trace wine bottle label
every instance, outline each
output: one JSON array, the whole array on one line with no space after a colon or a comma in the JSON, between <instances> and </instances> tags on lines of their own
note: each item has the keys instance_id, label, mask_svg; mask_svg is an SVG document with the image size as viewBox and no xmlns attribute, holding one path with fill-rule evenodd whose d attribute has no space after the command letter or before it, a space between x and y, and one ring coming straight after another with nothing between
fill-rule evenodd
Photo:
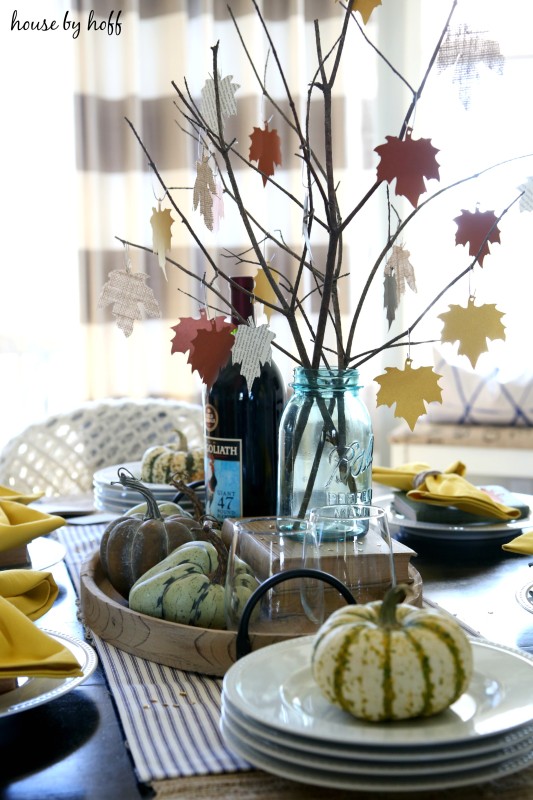
<instances>
[{"instance_id":1,"label":"wine bottle label","mask_svg":"<svg viewBox=\"0 0 533 800\"><path fill-rule=\"evenodd\" d=\"M228 517L242 517L242 439L228 439L206 436L205 441L205 474L206 496L206 512L219 520L223 520Z\"/></svg>"}]
</instances>

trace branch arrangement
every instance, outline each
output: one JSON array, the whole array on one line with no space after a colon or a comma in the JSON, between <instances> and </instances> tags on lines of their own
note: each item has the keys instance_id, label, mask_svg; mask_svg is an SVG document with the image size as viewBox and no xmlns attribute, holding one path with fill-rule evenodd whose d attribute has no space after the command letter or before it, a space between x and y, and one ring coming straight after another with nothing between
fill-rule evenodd
<instances>
[{"instance_id":1,"label":"branch arrangement","mask_svg":"<svg viewBox=\"0 0 533 800\"><path fill-rule=\"evenodd\" d=\"M219 69L219 42L212 47L212 113L192 96L185 78L183 88L172 82L176 95L180 130L201 144L207 162L212 163L222 184L223 196L237 208L247 244L245 252L225 254L237 264L246 263L263 274L269 295L254 291L255 300L285 319L292 338L290 345L272 344L298 365L309 368L334 366L343 369L361 365L387 348L417 344L411 338L414 329L449 289L481 263L489 241L496 241L497 224L521 195L492 219L477 242L469 265L438 290L422 312L404 330L364 352L355 352L358 324L371 287L397 247L396 243L408 224L436 197L503 164L495 164L440 189L419 203L420 190L411 188L398 192L399 176L395 193L407 196L414 208L403 221L390 198L391 166L401 164L400 146L415 148L422 163L417 179L438 177L438 166L431 154L436 151L427 139L412 140L410 122L436 61L459 0L452 0L448 17L435 45L419 86L413 87L370 42L356 14L357 0L350 0L345 7L338 38L330 49L324 52L319 20L314 21L316 68L308 84L304 116L300 116L278 50L256 0L251 0L268 44L269 52L285 92L284 107L270 94L265 76L261 75L230 6L229 13L264 102L268 103L279 120L296 140L294 158L301 162L305 186L304 199L298 198L275 178L274 169L266 169L261 159L242 153L237 142L225 137L228 87ZM357 26L365 46L371 47L411 92L411 100L397 137L387 137L388 144L375 148L383 160L373 184L346 213L338 200L334 153L335 134L332 113L332 101L350 26ZM349 324L344 332L339 297L347 289L350 272L343 262L343 236L349 226L385 184L389 229L385 241L368 274ZM201 275L165 254L165 261L198 282L201 307L226 315L235 314L227 294L220 290L218 280L233 284L229 271L211 256L202 233L173 195L131 120L127 121L172 208L209 266L213 276ZM288 245L281 232L271 230L250 209L236 174L243 165L257 174L272 193L289 202L303 229L300 249ZM311 125L311 104L320 96L323 154L319 155L313 145L316 132ZM316 327L306 311L306 272L311 277L312 293L320 296ZM326 239L325 258L320 264L312 258L311 243L315 229ZM266 246L280 252L293 269L278 271L265 256ZM123 244L153 252L148 247L117 237ZM329 331L333 332L334 346L327 344ZM272 134L266 121L264 134Z\"/></svg>"}]
</instances>

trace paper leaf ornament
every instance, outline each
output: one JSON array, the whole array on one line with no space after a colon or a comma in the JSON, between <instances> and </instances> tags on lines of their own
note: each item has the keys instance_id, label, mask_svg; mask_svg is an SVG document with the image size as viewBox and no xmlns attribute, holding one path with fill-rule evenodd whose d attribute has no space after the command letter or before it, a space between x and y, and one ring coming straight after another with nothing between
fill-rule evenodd
<instances>
[{"instance_id":1,"label":"paper leaf ornament","mask_svg":"<svg viewBox=\"0 0 533 800\"><path fill-rule=\"evenodd\" d=\"M255 378L260 376L262 365L271 361L271 343L276 335L268 329L267 325L261 325L257 327L250 325L238 325L235 337L235 342L231 354L232 363L240 365L240 373L246 380L250 392Z\"/></svg>"},{"instance_id":2,"label":"paper leaf ornament","mask_svg":"<svg viewBox=\"0 0 533 800\"><path fill-rule=\"evenodd\" d=\"M500 232L497 224L497 217L493 211L480 212L478 208L474 213L463 209L460 216L454 219L458 227L455 239L457 245L464 245L469 244L469 255L473 256L477 256L478 263L482 268L484 257L490 253L489 243L500 243Z\"/></svg>"},{"instance_id":3,"label":"paper leaf ornament","mask_svg":"<svg viewBox=\"0 0 533 800\"><path fill-rule=\"evenodd\" d=\"M495 304L486 304L476 307L474 298L470 297L466 308L458 305L450 305L449 310L438 316L444 324L440 341L450 343L459 342L458 353L467 356L473 368L475 368L479 356L488 350L487 340L505 339L505 327L500 320L505 314L497 310Z\"/></svg>"},{"instance_id":4,"label":"paper leaf ornament","mask_svg":"<svg viewBox=\"0 0 533 800\"><path fill-rule=\"evenodd\" d=\"M399 295L396 280L394 274L385 272L384 275L384 305L388 322L389 328L394 320L399 303Z\"/></svg>"},{"instance_id":5,"label":"paper leaf ornament","mask_svg":"<svg viewBox=\"0 0 533 800\"><path fill-rule=\"evenodd\" d=\"M193 342L199 330L203 329L208 330L212 330L212 321L207 318L205 309L201 309L199 318L189 317L181 318L176 325L171 327L175 334L172 340L171 354L179 352L186 353L194 349ZM217 321L224 322L224 317L216 317L214 320L216 330L217 328Z\"/></svg>"},{"instance_id":6,"label":"paper leaf ornament","mask_svg":"<svg viewBox=\"0 0 533 800\"><path fill-rule=\"evenodd\" d=\"M361 15L364 24L366 25L368 22L373 10L378 6L381 5L381 0L355 0L353 7L353 11L358 11Z\"/></svg>"},{"instance_id":7,"label":"paper leaf ornament","mask_svg":"<svg viewBox=\"0 0 533 800\"><path fill-rule=\"evenodd\" d=\"M103 286L98 303L98 307L102 308L113 302L112 312L118 326L124 333L127 338L133 332L134 321L143 319L142 308L149 317L159 318L161 315L159 306L151 288L146 285L148 274L140 272L133 273L127 268L123 270L114 270L109 273L109 280Z\"/></svg>"},{"instance_id":8,"label":"paper leaf ornament","mask_svg":"<svg viewBox=\"0 0 533 800\"><path fill-rule=\"evenodd\" d=\"M165 254L171 247L171 227L174 221L171 216L170 209L161 209L161 204L159 201L158 209L152 208L152 216L150 220L152 228L153 242L153 250L158 256L158 262L166 279L166 265Z\"/></svg>"},{"instance_id":9,"label":"paper leaf ornament","mask_svg":"<svg viewBox=\"0 0 533 800\"><path fill-rule=\"evenodd\" d=\"M237 110L235 94L240 85L231 82L233 76L228 76L221 78L220 72L218 75L218 87L222 126L223 128L227 117L237 114ZM201 96L201 114L207 125L215 134L219 134L219 129L217 113L215 82L213 78L209 78L202 89Z\"/></svg>"},{"instance_id":10,"label":"paper leaf ornament","mask_svg":"<svg viewBox=\"0 0 533 800\"><path fill-rule=\"evenodd\" d=\"M386 181L390 184L396 177L396 186L395 193L406 197L416 208L420 195L426 191L425 179L439 179L439 166L435 157L439 151L431 143L431 139L423 139L413 140L408 129L405 140L392 136L386 136L387 143L374 148L381 160L377 168L377 177L379 181Z\"/></svg>"},{"instance_id":11,"label":"paper leaf ornament","mask_svg":"<svg viewBox=\"0 0 533 800\"><path fill-rule=\"evenodd\" d=\"M384 306L387 310L387 318L389 322L389 328L395 317L395 312L399 304L400 299L406 290L406 284L412 291L417 292L414 269L409 260L410 252L402 246L393 245L391 255L386 263L384 271Z\"/></svg>"},{"instance_id":12,"label":"paper leaf ornament","mask_svg":"<svg viewBox=\"0 0 533 800\"><path fill-rule=\"evenodd\" d=\"M523 192L520 201L519 207L521 212L526 211L530 212L533 211L533 177L531 176L526 179L526 182L522 184L518 187L519 191Z\"/></svg>"},{"instance_id":13,"label":"paper leaf ornament","mask_svg":"<svg viewBox=\"0 0 533 800\"><path fill-rule=\"evenodd\" d=\"M197 371L208 388L212 386L222 368L228 361L232 347L235 341L233 333L235 326L233 322L226 322L224 317L215 317L206 328L199 328L195 337L192 341L192 346L189 352L188 362L193 370Z\"/></svg>"},{"instance_id":14,"label":"paper leaf ornament","mask_svg":"<svg viewBox=\"0 0 533 800\"><path fill-rule=\"evenodd\" d=\"M224 217L223 185L219 177L215 181L215 192L212 197L213 205L212 209L213 217L213 232L217 232L219 230L221 221Z\"/></svg>"},{"instance_id":15,"label":"paper leaf ornament","mask_svg":"<svg viewBox=\"0 0 533 800\"><path fill-rule=\"evenodd\" d=\"M263 173L262 178L264 187L266 185L268 177L274 174L274 166L281 166L281 142L276 129L269 130L268 123L265 122L264 129L254 127L252 134L250 134L251 144L249 152L249 157L250 161L257 161L259 170Z\"/></svg>"},{"instance_id":16,"label":"paper leaf ornament","mask_svg":"<svg viewBox=\"0 0 533 800\"><path fill-rule=\"evenodd\" d=\"M472 30L465 23L449 30L439 50L436 64L439 73L449 68L453 70L452 82L458 87L459 97L465 109L468 109L473 89L482 76L481 66L490 69L496 74L503 74L504 58L500 51L500 44L495 40L486 38L481 32Z\"/></svg>"},{"instance_id":17,"label":"paper leaf ornament","mask_svg":"<svg viewBox=\"0 0 533 800\"><path fill-rule=\"evenodd\" d=\"M196 162L197 173L193 191L193 207L195 211L200 205L200 213L204 220L206 227L212 231L214 226L213 207L213 197L216 192L216 187L213 173L208 163L209 155Z\"/></svg>"},{"instance_id":18,"label":"paper leaf ornament","mask_svg":"<svg viewBox=\"0 0 533 800\"><path fill-rule=\"evenodd\" d=\"M263 269L260 268L255 277L254 292L257 302L261 303L265 302L274 304L278 303L276 295ZM264 305L264 312L269 322L273 311L273 309L267 305ZM280 282L277 273L271 271L270 273L276 284Z\"/></svg>"},{"instance_id":19,"label":"paper leaf ornament","mask_svg":"<svg viewBox=\"0 0 533 800\"><path fill-rule=\"evenodd\" d=\"M438 379L442 377L433 371L432 367L411 368L412 360L407 358L404 370L393 367L385 368L385 373L373 379L381 386L376 397L377 406L384 405L391 406L396 403L395 417L405 419L412 431L418 418L427 412L425 404L431 402L442 402L442 390L438 383Z\"/></svg>"}]
</instances>

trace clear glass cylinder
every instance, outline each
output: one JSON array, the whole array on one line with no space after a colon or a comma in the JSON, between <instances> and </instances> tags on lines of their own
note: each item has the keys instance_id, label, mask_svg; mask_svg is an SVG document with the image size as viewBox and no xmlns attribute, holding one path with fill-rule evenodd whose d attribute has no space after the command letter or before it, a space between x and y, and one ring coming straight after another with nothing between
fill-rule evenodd
<instances>
[{"instance_id":1,"label":"clear glass cylinder","mask_svg":"<svg viewBox=\"0 0 533 800\"><path fill-rule=\"evenodd\" d=\"M293 394L286 406L280 423L278 477L278 514L302 517L314 507L360 503L369 504L372 498L372 473L373 435L370 415L359 394L360 387L358 371L354 369L323 368L315 369L297 367L294 372Z\"/></svg>"}]
</instances>

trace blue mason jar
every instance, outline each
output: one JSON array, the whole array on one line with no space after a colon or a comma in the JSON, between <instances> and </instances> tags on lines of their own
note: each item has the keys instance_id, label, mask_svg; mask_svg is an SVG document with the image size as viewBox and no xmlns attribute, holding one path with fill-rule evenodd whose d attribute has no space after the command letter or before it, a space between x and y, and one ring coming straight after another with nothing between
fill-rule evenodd
<instances>
[{"instance_id":1,"label":"blue mason jar","mask_svg":"<svg viewBox=\"0 0 533 800\"><path fill-rule=\"evenodd\" d=\"M322 368L315 369L297 367L294 371L293 393L284 410L280 425L278 475L278 515L303 516L313 507L359 503L370 504L372 497L372 473L373 435L370 415L359 394L360 387L358 371L354 369Z\"/></svg>"}]
</instances>

